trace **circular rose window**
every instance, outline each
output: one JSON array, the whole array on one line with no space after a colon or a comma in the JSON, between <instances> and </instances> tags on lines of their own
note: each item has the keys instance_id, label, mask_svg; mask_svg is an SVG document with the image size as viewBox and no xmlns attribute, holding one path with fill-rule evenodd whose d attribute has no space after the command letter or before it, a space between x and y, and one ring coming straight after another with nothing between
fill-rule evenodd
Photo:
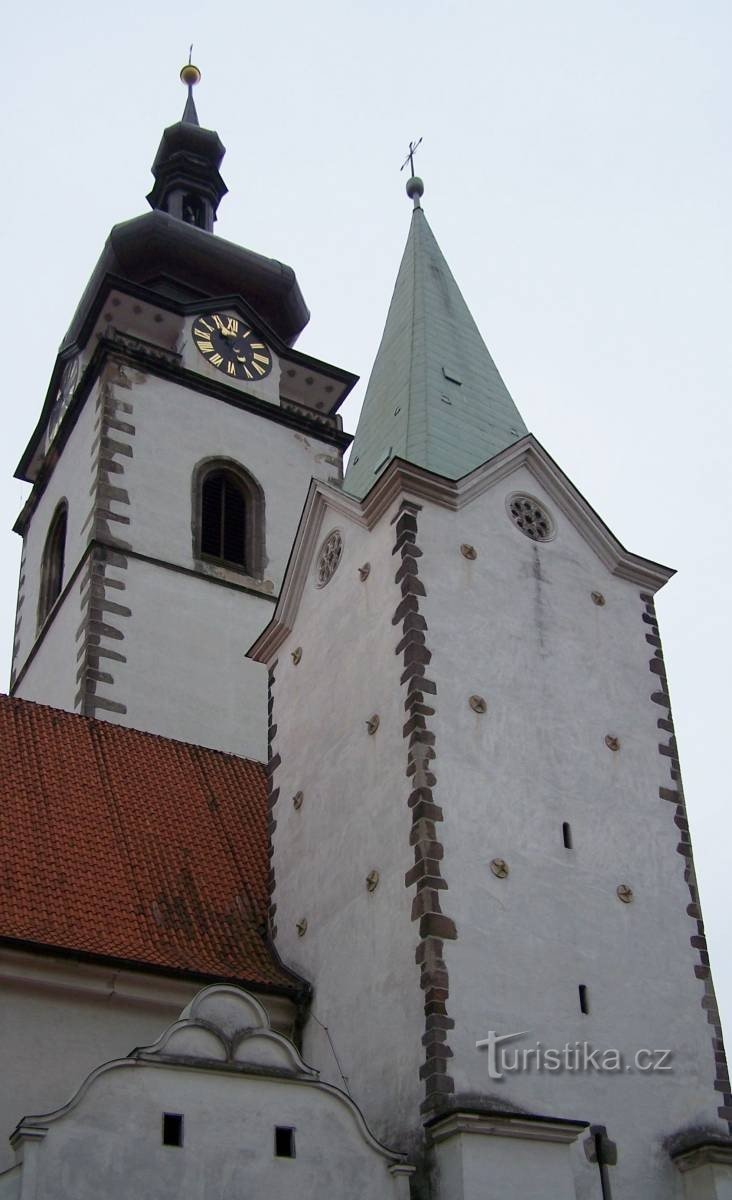
<instances>
[{"instance_id":1,"label":"circular rose window","mask_svg":"<svg viewBox=\"0 0 732 1200\"><path fill-rule=\"evenodd\" d=\"M340 562L343 550L343 539L339 530L334 530L326 538L322 545L317 559L316 576L317 586L322 588L331 580Z\"/></svg>"},{"instance_id":2,"label":"circular rose window","mask_svg":"<svg viewBox=\"0 0 732 1200\"><path fill-rule=\"evenodd\" d=\"M535 541L542 542L550 540L554 535L554 524L546 509L534 498L528 495L518 493L508 498L507 505L509 514L513 522L526 536Z\"/></svg>"}]
</instances>

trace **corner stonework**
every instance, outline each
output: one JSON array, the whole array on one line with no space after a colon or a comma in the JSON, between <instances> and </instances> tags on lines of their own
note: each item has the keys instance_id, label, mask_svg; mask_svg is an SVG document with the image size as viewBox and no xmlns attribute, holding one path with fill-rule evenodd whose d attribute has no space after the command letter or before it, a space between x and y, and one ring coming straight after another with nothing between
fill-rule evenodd
<instances>
[{"instance_id":1,"label":"corner stonework","mask_svg":"<svg viewBox=\"0 0 732 1200\"><path fill-rule=\"evenodd\" d=\"M10 684L11 690L15 682L18 666L18 657L20 650L20 641L25 599L26 571L27 538L24 532L20 564L16 609L16 614L12 652Z\"/></svg>"},{"instance_id":2,"label":"corner stonework","mask_svg":"<svg viewBox=\"0 0 732 1200\"><path fill-rule=\"evenodd\" d=\"M281 762L280 753L274 753L274 743L277 732L277 726L274 720L274 690L278 660L275 660L268 672L268 754L266 771L267 785L267 802L268 810L267 833L268 873L267 881L269 901L268 915L269 933L272 940L276 939L277 929L275 921L277 906L273 898L275 879L273 851L273 836L277 825L274 810L279 794L279 788L274 787L274 774Z\"/></svg>"},{"instance_id":3,"label":"corner stonework","mask_svg":"<svg viewBox=\"0 0 732 1200\"><path fill-rule=\"evenodd\" d=\"M128 566L127 552L131 544L120 533L131 525L130 514L119 509L129 509L130 499L124 484L125 462L133 456L132 442L136 427L127 419L133 414L133 405L124 396L132 387L124 365L111 359L103 371L96 402L95 437L92 446L92 506L83 527L89 534L90 551L81 580L81 621L76 633L78 670L75 706L83 715L94 716L100 711L125 714L128 708L119 696L112 697L106 693L115 685L114 664L127 662L122 646L124 639L123 621L131 616L131 609L122 602L126 585L124 574Z\"/></svg>"},{"instance_id":4,"label":"corner stonework","mask_svg":"<svg viewBox=\"0 0 732 1200\"><path fill-rule=\"evenodd\" d=\"M658 685L650 699L665 712L657 721L658 729L668 734L668 740L659 742L658 753L667 760L671 785L659 787L659 798L674 805L674 822L679 832L677 851L685 860L684 875L689 891L690 901L686 911L696 924L696 933L691 936L690 943L698 958L694 971L696 978L704 982L704 995L701 1002L712 1030L711 1045L715 1066L714 1089L721 1094L723 1103L718 1107L718 1115L727 1122L732 1132L732 1093L719 1011L711 975L704 924L701 911L673 720L666 672L653 596L642 591L640 598L644 605L643 620L646 626L646 642L655 649L648 668L657 677Z\"/></svg>"},{"instance_id":5,"label":"corner stonework","mask_svg":"<svg viewBox=\"0 0 732 1200\"><path fill-rule=\"evenodd\" d=\"M455 1091L454 1081L448 1072L448 1062L453 1053L448 1043L448 1032L455 1024L448 1014L449 978L443 955L443 940L457 938L455 923L441 910L440 893L448 887L440 869L444 850L437 836L437 826L443 819L442 808L434 802L436 738L427 721L436 711L426 699L436 695L437 685L425 675L432 656L427 646L427 622L419 607L419 597L427 595L419 574L418 559L423 555L417 544L419 505L403 500L393 522L396 538L392 553L401 559L394 579L403 595L391 623L401 627L402 636L394 652L404 661L401 683L408 688L404 706L408 717L402 731L408 745L406 774L412 785L407 804L412 811L410 843L414 848L414 864L405 876L406 887L417 886L412 905L412 921L419 920L420 939L415 956L421 972L420 985L424 993L425 1030L422 1039L426 1058L420 1070L426 1092L421 1111L430 1113L445 1096Z\"/></svg>"}]
</instances>

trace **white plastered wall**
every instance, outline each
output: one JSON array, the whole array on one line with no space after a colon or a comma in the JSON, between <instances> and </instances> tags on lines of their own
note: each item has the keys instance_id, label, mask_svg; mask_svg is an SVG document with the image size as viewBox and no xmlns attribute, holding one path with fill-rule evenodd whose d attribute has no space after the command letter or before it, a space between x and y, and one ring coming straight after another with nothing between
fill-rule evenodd
<instances>
[{"instance_id":1,"label":"white plastered wall","mask_svg":"<svg viewBox=\"0 0 732 1200\"><path fill-rule=\"evenodd\" d=\"M58 462L31 518L25 533L25 579L23 587L22 617L18 633L18 649L14 663L16 671L22 668L36 641L43 550L53 517L61 500L67 500L68 510L64 573L64 585L68 581L83 555L89 539L89 527L87 523L94 501L90 491L93 480L93 464L92 457L95 432L95 408L98 384L92 391L73 428ZM65 681L66 690L75 693L75 681ZM57 619L53 615L48 622L51 627ZM78 617L78 602L73 608ZM70 707L65 702L61 707Z\"/></svg>"},{"instance_id":2,"label":"white plastered wall","mask_svg":"<svg viewBox=\"0 0 732 1200\"><path fill-rule=\"evenodd\" d=\"M275 752L282 754L273 782L280 794L275 807L274 857L277 948L287 964L314 983L316 993L304 1035L304 1058L317 1063L325 1078L343 1087L340 1069L370 1125L384 1141L409 1148L409 1135L418 1124L422 1087L418 1072L422 1060L423 1002L415 956L419 924L411 922L411 898L403 879L411 863L406 744L401 733L406 717L400 683L401 661L394 653L400 635L390 620L402 596L395 584L394 531L387 517L370 533L338 512L324 513L317 544L336 527L343 533L343 559L326 588L317 588L312 569L306 581L294 632L279 650L274 689ZM368 892L365 878L373 870L380 872L377 890ZM369 736L366 720L378 713L379 731ZM301 809L295 810L292 799L297 791L304 793ZM369 577L362 582L357 568L370 563ZM307 933L300 938L295 925L306 917ZM297 646L303 650L298 666L291 658Z\"/></svg>"},{"instance_id":3,"label":"white plastered wall","mask_svg":"<svg viewBox=\"0 0 732 1200\"><path fill-rule=\"evenodd\" d=\"M112 703L111 711L103 706L96 714L129 726L263 760L266 756L266 671L244 658L247 648L270 619L311 477L339 479L341 458L337 448L280 424L170 381L125 367L110 384L115 401L132 407L117 414L134 432L112 429L112 437L131 451L114 455L122 471L110 477L127 499L99 497L98 506L124 518L124 523L109 521L114 536L121 541L120 554L130 547L126 569L117 562L107 566L107 576L122 586L106 596L130 611L105 618L120 633L109 645L126 660L103 663L112 680L99 685L96 693ZM195 558L192 478L199 462L217 457L235 461L248 470L263 490L265 513L265 565L261 581ZM65 579L70 575L94 530L88 518L92 503L95 392L88 399L29 525L26 559L26 591L18 667L22 667L35 640L35 625L24 616L37 610L40 561L48 525L61 495L69 499L69 519ZM14 694L73 710L78 689L76 636L83 614L75 591L58 604L32 661ZM157 561L139 562L137 554Z\"/></svg>"},{"instance_id":4,"label":"white plastered wall","mask_svg":"<svg viewBox=\"0 0 732 1200\"><path fill-rule=\"evenodd\" d=\"M132 459L125 463L125 484L130 494L130 538L136 552L191 568L194 564L191 519L191 482L195 466L204 459L220 457L235 460L251 473L264 491L266 518L266 563L263 577L275 594L279 589L311 478L338 479L338 449L276 422L169 381L131 372L132 389L123 396L134 404L134 414L129 418L135 427Z\"/></svg>"},{"instance_id":5,"label":"white plastered wall","mask_svg":"<svg viewBox=\"0 0 732 1200\"><path fill-rule=\"evenodd\" d=\"M456 1135L441 1142L435 1148L433 1182L436 1196L441 1200L503 1200L507 1196L530 1200L575 1200L576 1194L566 1145L536 1140L522 1140L497 1136L468 1133Z\"/></svg>"},{"instance_id":6,"label":"white plastered wall","mask_svg":"<svg viewBox=\"0 0 732 1200\"><path fill-rule=\"evenodd\" d=\"M658 687L639 584L614 576L524 466L455 513L421 497L418 518L419 576L427 591L419 601L433 658L427 673L435 682L436 802L445 812L437 833L444 846L442 910L457 923L458 940L443 943L449 978L449 1071L463 1100L605 1125L620 1154L611 1176L618 1200L659 1200L682 1195L681 1178L669 1159L665 1139L693 1126L726 1132L717 1115L712 1035L690 938L694 933L673 806L659 797L659 786L669 787L668 760L657 749L670 735L656 724L666 711L650 699ZM321 591L306 583L292 632L278 651L274 714L277 730L275 861L278 945L284 958L316 982L315 1013L328 1028L354 1094L372 1122L389 1136L418 1126L424 1018L408 914L414 889L404 888L403 874L411 866L402 702L393 613L400 598L394 580L392 509L369 534L340 515L324 515L320 535L337 525L345 534L344 557L332 581ZM485 1053L474 1044L489 1033L529 1032L518 1046L560 1047L578 1042L620 1051L630 1066L636 1050L672 1050L672 1073L532 1073L490 1080ZM556 538L539 546L516 529L507 514L507 497L523 490L545 503L556 520ZM599 1185L598 1168L587 1160L580 1137L571 1150L578 1200L592 1200ZM391 881L387 910L374 906L378 935L360 924L360 905L381 899L384 878ZM367 860L382 876L373 898L358 895ZM362 723L374 711L382 717L376 737L365 737ZM500 880L489 869L493 858L506 859L509 877ZM578 984L589 989L590 1013L580 1014ZM633 888L633 903L622 904L615 891L623 882ZM485 696L488 712L478 715L469 705L471 695ZM325 1036L311 1020L305 1039L325 1045ZM359 581L356 568L368 559L372 568L366 584ZM328 648L339 647L339 669L328 669ZM563 822L570 823L574 849L563 846ZM374 1012L375 978L386 1006ZM476 546L474 562L460 552L463 544ZM619 737L619 751L607 748L605 735ZM291 803L297 790L305 794L299 813ZM309 921L304 938L294 928L303 916ZM299 666L290 659L295 647L303 647ZM366 757L372 744L377 754L370 771Z\"/></svg>"},{"instance_id":7,"label":"white plastered wall","mask_svg":"<svg viewBox=\"0 0 732 1200\"><path fill-rule=\"evenodd\" d=\"M27 1114L48 1111L67 1102L89 1072L102 1063L154 1042L198 991L200 983L53 958L0 949L0 1059L3 1065L0 1092L0 1172L13 1164L13 1154L7 1139L21 1118ZM275 1028L290 1036L295 1010L286 998L259 996Z\"/></svg>"},{"instance_id":8,"label":"white plastered wall","mask_svg":"<svg viewBox=\"0 0 732 1200\"><path fill-rule=\"evenodd\" d=\"M668 761L657 750L669 737L656 724L663 711L649 699L659 683L648 667L654 649L647 641L639 585L612 576L524 467L457 513L426 503L419 517L420 573L428 594L420 607L427 619L436 697L438 801L444 808L444 909L457 923L458 941L444 943L450 986L449 1013L455 1020L450 1067L458 1094L479 1094L532 1111L604 1124L619 1147L619 1163L611 1171L617 1200L654 1200L681 1195L681 1182L663 1146L664 1138L692 1125L725 1129L716 1116L712 1031L702 1007L703 983L694 975L696 956L688 941L697 928L686 912L689 900L672 805L659 798L659 786L668 786ZM640 1048L673 1050L671 1074L532 1073L488 1079L486 1054L474 1045L489 1032L529 1032L514 1045L556 1047L579 1040L622 1051L627 1063ZM545 503L557 522L555 540L539 545L515 529L506 512L506 497L523 490ZM578 1143L575 1154L578 1197L594 1197L599 1181ZM509 878L495 878L489 865L495 857L508 862ZM581 982L589 988L590 1013L580 1014L578 992ZM621 904L615 890L623 882L633 888L633 903ZM472 694L485 697L488 712L479 716L468 704ZM565 820L571 824L573 850L565 849L561 829ZM470 562L459 552L462 542L475 546L479 557ZM620 738L617 753L605 746L607 734ZM593 590L604 594L605 605L592 603Z\"/></svg>"},{"instance_id":9,"label":"white plastered wall","mask_svg":"<svg viewBox=\"0 0 732 1200\"><path fill-rule=\"evenodd\" d=\"M184 577L179 573L129 557L127 570L108 569L108 573L125 581L124 599L132 615L117 622L124 636L118 644L127 662L113 664L114 685L107 693L125 702L126 714L108 713L106 719L130 727L264 761L267 755L267 669L245 658L247 649L271 615L271 602L258 596L244 596L234 589L213 585L199 576Z\"/></svg>"},{"instance_id":10,"label":"white plastered wall","mask_svg":"<svg viewBox=\"0 0 732 1200\"><path fill-rule=\"evenodd\" d=\"M78 688L77 632L82 618L81 592L83 571L60 602L45 626L35 653L29 657L23 677L14 693L18 697L70 711L75 711L75 700Z\"/></svg>"},{"instance_id":11,"label":"white plastered wall","mask_svg":"<svg viewBox=\"0 0 732 1200\"><path fill-rule=\"evenodd\" d=\"M109 1200L126 1200L131 1195L143 1195L151 1200L198 1200L203 1196L266 1196L272 1200L289 1200L294 1193L306 1200L335 1195L341 1200L407 1200L408 1186L388 1170L393 1157L372 1141L350 1104L314 1082L282 1076L207 1069L183 1064L167 1066L139 1063L120 1063L93 1078L86 1091L62 1117L51 1120L41 1142L29 1140L24 1144L21 1200L95 1200L101 1178ZM183 1145L161 1145L162 1113L175 1113L183 1116ZM295 1158L274 1156L275 1127L294 1128Z\"/></svg>"}]
</instances>

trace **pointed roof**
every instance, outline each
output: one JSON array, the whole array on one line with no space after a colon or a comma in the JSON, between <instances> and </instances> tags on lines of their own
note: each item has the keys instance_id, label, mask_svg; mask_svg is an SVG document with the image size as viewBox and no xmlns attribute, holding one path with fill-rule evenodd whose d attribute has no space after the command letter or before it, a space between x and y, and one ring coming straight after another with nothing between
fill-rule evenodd
<instances>
[{"instance_id":1,"label":"pointed roof","mask_svg":"<svg viewBox=\"0 0 732 1200\"><path fill-rule=\"evenodd\" d=\"M382 337L367 389L344 482L345 491L363 498L391 459L396 456L451 479L458 479L527 434L526 427L494 363L419 204L421 181L411 178L407 190L415 199L415 210Z\"/></svg>"},{"instance_id":2,"label":"pointed roof","mask_svg":"<svg viewBox=\"0 0 732 1200\"><path fill-rule=\"evenodd\" d=\"M183 123L198 126L200 125L193 95L192 85L188 85L188 94L181 121Z\"/></svg>"},{"instance_id":3,"label":"pointed roof","mask_svg":"<svg viewBox=\"0 0 732 1200\"><path fill-rule=\"evenodd\" d=\"M156 181L147 199L152 209L163 211L187 223L212 232L219 203L228 190L219 172L225 149L216 132L200 126L192 89L200 81L201 72L190 62L183 67L179 77L189 91L181 120L164 130L152 169Z\"/></svg>"}]
</instances>

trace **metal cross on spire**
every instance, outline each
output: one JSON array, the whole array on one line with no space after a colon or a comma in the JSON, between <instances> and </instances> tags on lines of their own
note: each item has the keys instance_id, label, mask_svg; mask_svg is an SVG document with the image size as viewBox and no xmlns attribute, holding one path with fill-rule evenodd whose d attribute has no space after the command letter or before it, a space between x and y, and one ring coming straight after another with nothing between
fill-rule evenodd
<instances>
[{"instance_id":1,"label":"metal cross on spire","mask_svg":"<svg viewBox=\"0 0 732 1200\"><path fill-rule=\"evenodd\" d=\"M416 151L421 144L423 140L421 136L416 143L410 141L409 146L409 152L400 169L402 172L409 163L410 171L410 177L407 182L406 188L407 194L413 201L414 209L421 208L420 199L424 192L424 186L422 180L414 174L414 156Z\"/></svg>"},{"instance_id":2,"label":"metal cross on spire","mask_svg":"<svg viewBox=\"0 0 732 1200\"><path fill-rule=\"evenodd\" d=\"M414 169L414 155L423 140L421 136L416 143L410 141L409 146L409 152L400 169L403 170L408 163L410 166L410 176L414 177L415 174Z\"/></svg>"}]
</instances>

